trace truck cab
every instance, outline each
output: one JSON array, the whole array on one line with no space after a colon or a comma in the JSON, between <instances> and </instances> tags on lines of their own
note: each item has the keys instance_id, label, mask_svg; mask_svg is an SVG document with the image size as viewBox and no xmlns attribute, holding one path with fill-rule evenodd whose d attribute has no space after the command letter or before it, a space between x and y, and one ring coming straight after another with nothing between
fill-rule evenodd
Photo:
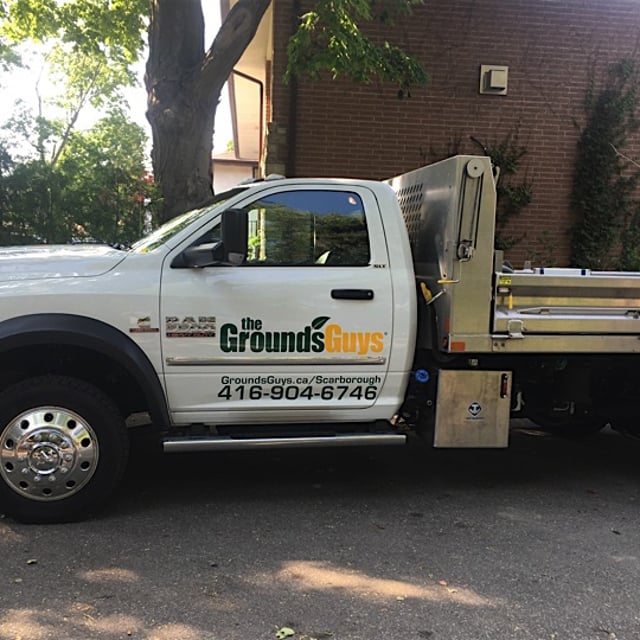
<instances>
[{"instance_id":1,"label":"truck cab","mask_svg":"<svg viewBox=\"0 0 640 640\"><path fill-rule=\"evenodd\" d=\"M416 326L415 283L408 238L392 188L374 181L280 179L239 187L219 196L215 202L177 217L126 251L82 246L0 251L0 350L3 355L0 397L0 505L21 520L63 520L81 516L104 499L118 483L127 458L127 427L146 416L161 438L165 452L275 446L311 446L404 443L407 437L388 423L403 402L414 353Z\"/></svg>"},{"instance_id":2,"label":"truck cab","mask_svg":"<svg viewBox=\"0 0 640 640\"><path fill-rule=\"evenodd\" d=\"M204 216L199 225L192 225L163 254L160 270L159 315L153 320L160 329L163 375L173 424L209 423L241 424L343 421L368 421L388 418L400 407L413 356L415 301L413 272L405 229L384 219L398 220L394 193L379 183L337 181L279 180L261 183L238 194L225 208L246 217L246 231L234 239L225 229L223 213ZM214 259L217 246L234 243L235 264ZM202 266L190 263L189 255L203 246L205 255L212 240L211 259Z\"/></svg>"}]
</instances>

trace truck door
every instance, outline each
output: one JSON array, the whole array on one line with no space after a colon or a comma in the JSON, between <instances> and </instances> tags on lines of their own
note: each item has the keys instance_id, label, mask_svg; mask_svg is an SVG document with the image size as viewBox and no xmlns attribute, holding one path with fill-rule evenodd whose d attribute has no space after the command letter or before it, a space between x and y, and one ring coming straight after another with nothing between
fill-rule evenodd
<instances>
[{"instance_id":1,"label":"truck door","mask_svg":"<svg viewBox=\"0 0 640 640\"><path fill-rule=\"evenodd\" d=\"M295 186L265 188L237 205L249 211L249 238L245 262L239 266L217 265L204 268L175 268L174 258L189 245L216 240L216 225L172 252L164 262L161 293L161 319L165 381L175 421L254 422L338 419L336 411L359 412L375 404L387 375L391 345L392 323L391 279L380 213L373 192L362 186Z\"/></svg>"}]
</instances>

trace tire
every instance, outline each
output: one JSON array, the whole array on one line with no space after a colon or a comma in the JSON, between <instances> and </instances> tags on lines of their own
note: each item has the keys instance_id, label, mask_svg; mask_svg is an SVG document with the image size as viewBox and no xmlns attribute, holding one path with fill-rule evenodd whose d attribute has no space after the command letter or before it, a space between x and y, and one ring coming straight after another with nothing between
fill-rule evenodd
<instances>
[{"instance_id":1,"label":"tire","mask_svg":"<svg viewBox=\"0 0 640 640\"><path fill-rule=\"evenodd\" d=\"M581 417L568 415L552 416L545 414L531 414L530 419L543 431L556 435L566 437L582 437L592 435L600 431L608 424L607 421L596 416L583 416Z\"/></svg>"},{"instance_id":2,"label":"tire","mask_svg":"<svg viewBox=\"0 0 640 640\"><path fill-rule=\"evenodd\" d=\"M618 419L614 418L611 422L611 428L625 437L636 439L640 439L640 424L637 419L624 418Z\"/></svg>"},{"instance_id":3,"label":"tire","mask_svg":"<svg viewBox=\"0 0 640 640\"><path fill-rule=\"evenodd\" d=\"M0 395L0 511L21 522L36 523L66 522L83 518L102 506L118 485L125 470L129 447L128 437L124 421L114 403L101 391L88 383L70 377L50 375L28 379L5 389Z\"/></svg>"}]
</instances>

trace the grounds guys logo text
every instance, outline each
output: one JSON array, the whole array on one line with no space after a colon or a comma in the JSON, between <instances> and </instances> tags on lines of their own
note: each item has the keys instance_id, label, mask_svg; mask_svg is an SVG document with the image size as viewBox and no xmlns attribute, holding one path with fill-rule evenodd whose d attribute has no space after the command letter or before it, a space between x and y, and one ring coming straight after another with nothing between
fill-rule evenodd
<instances>
[{"instance_id":1,"label":"the grounds guys logo text","mask_svg":"<svg viewBox=\"0 0 640 640\"><path fill-rule=\"evenodd\" d=\"M220 346L222 351L226 353L250 352L259 353L265 352L270 353L352 353L360 355L371 353L380 353L384 347L384 334L380 332L359 332L347 331L335 323L326 324L331 320L326 316L315 317L310 324L298 331L264 331L262 320L248 317L242 319L239 326L232 323L225 323L220 330Z\"/></svg>"}]
</instances>

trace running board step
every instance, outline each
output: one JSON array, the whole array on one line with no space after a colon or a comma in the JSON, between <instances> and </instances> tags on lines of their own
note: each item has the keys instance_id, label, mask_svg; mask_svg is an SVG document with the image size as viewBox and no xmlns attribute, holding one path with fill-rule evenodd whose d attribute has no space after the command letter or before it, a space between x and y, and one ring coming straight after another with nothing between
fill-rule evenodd
<instances>
[{"instance_id":1,"label":"running board step","mask_svg":"<svg viewBox=\"0 0 640 640\"><path fill-rule=\"evenodd\" d=\"M163 449L165 453L178 453L203 451L298 448L367 446L380 445L402 445L406 443L407 435L398 433L384 433L378 434L364 433L362 434L348 434L313 436L261 437L240 437L218 436L195 437L191 436L170 438L163 439Z\"/></svg>"}]
</instances>

